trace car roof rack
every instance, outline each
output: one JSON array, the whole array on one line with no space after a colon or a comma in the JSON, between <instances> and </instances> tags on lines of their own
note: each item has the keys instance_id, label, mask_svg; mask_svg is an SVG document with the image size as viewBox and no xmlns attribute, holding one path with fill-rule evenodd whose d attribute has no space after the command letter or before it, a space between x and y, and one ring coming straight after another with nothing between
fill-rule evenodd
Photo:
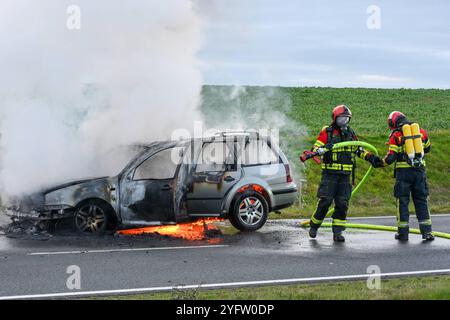
<instances>
[{"instance_id":1,"label":"car roof rack","mask_svg":"<svg viewBox=\"0 0 450 320\"><path fill-rule=\"evenodd\" d=\"M229 130L231 131L226 130L228 131L223 131L215 133L214 135L215 137L224 136L222 137L229 136L245 136L256 135L259 139L260 135L259 132L255 130Z\"/></svg>"}]
</instances>

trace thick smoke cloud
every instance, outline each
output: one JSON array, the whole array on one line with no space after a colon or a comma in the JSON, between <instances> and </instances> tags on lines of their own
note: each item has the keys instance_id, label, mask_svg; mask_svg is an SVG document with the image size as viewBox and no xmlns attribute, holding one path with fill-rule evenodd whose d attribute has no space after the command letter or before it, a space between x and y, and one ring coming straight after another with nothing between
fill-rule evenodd
<instances>
[{"instance_id":1,"label":"thick smoke cloud","mask_svg":"<svg viewBox=\"0 0 450 320\"><path fill-rule=\"evenodd\" d=\"M0 147L0 190L3 197L34 191L51 184L82 177L115 174L128 158L121 146L169 137L173 129L190 127L200 116L197 110L202 83L196 56L201 44L202 21L196 14L190 0L133 0L124 2L119 0L81 0L75 1L51 0L1 0L0 5ZM71 30L67 28L68 8L73 3L81 9L80 29Z\"/></svg>"}]
</instances>

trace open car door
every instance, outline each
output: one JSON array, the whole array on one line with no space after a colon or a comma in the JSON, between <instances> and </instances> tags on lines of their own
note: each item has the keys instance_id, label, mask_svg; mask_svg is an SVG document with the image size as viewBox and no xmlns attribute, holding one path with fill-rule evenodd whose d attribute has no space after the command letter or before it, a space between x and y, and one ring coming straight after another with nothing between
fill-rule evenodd
<instances>
[{"instance_id":1,"label":"open car door","mask_svg":"<svg viewBox=\"0 0 450 320\"><path fill-rule=\"evenodd\" d=\"M123 223L131 225L141 225L172 222L176 221L173 203L174 195L174 188L176 172L179 166L183 147L176 146L161 150L151 155L136 166L123 180L120 187L120 203Z\"/></svg>"},{"instance_id":2,"label":"open car door","mask_svg":"<svg viewBox=\"0 0 450 320\"><path fill-rule=\"evenodd\" d=\"M193 165L191 169L191 180L186 195L186 208L188 216L213 216L222 214L222 205L225 197L228 192L242 177L242 173L237 164L235 153L236 149L235 142L219 140L203 141L200 146Z\"/></svg>"},{"instance_id":3,"label":"open car door","mask_svg":"<svg viewBox=\"0 0 450 320\"><path fill-rule=\"evenodd\" d=\"M192 186L193 180L193 173L195 169L194 163L193 159L196 159L201 149L202 144L199 143L199 139L192 139L187 143L186 143L180 155L182 159L178 170L175 182L175 188L173 200L174 213L177 221L181 221L185 220L189 218L187 208L186 196Z\"/></svg>"}]
</instances>

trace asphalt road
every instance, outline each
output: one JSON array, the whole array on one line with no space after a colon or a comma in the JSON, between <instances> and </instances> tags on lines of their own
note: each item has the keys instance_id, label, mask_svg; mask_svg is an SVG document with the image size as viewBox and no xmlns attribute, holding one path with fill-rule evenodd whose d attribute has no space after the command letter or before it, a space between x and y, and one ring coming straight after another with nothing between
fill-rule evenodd
<instances>
[{"instance_id":1,"label":"asphalt road","mask_svg":"<svg viewBox=\"0 0 450 320\"><path fill-rule=\"evenodd\" d=\"M190 241L149 236L130 237L124 236L91 237L57 236L50 238L10 238L0 233L0 298L19 296L26 298L41 298L59 296L107 294L165 290L184 285L188 288L200 286L208 288L249 285L287 283L348 279L362 279L367 277L367 268L372 265L379 266L381 273L394 276L435 273L450 273L450 240L438 238L433 243L423 243L419 235L411 235L408 243L399 243L393 239L393 233L388 232L357 230L347 230L345 243L332 243L330 229L322 228L316 240L308 239L307 230L298 227L298 220L271 220L258 232L247 234L239 233L218 238L213 241ZM81 274L80 289L69 290L67 286L67 268L72 265L78 266ZM432 217L435 231L450 232L450 215ZM358 219L351 222L391 225L395 225L395 217L385 218Z\"/></svg>"}]
</instances>

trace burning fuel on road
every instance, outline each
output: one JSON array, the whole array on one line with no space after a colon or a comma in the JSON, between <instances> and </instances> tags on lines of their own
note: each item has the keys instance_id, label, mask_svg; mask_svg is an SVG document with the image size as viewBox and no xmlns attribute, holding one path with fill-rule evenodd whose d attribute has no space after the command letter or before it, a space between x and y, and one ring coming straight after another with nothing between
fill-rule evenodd
<instances>
[{"instance_id":1,"label":"burning fuel on road","mask_svg":"<svg viewBox=\"0 0 450 320\"><path fill-rule=\"evenodd\" d=\"M208 240L208 242L220 241L221 240L215 237L220 234L220 229L213 223L223 221L223 219L215 218L208 218L192 222L182 223L171 225L154 226L121 230L116 233L122 235L135 235L152 234L177 238L193 241L204 240ZM212 234L215 238L211 238Z\"/></svg>"}]
</instances>

